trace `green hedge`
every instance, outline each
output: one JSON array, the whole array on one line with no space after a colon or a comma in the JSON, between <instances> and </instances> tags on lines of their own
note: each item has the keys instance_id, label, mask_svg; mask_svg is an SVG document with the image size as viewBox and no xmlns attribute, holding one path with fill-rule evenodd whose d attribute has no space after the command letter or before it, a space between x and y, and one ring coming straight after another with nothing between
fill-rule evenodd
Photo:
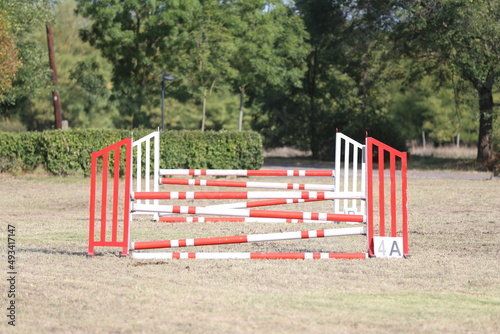
<instances>
[{"instance_id":1,"label":"green hedge","mask_svg":"<svg viewBox=\"0 0 500 334\"><path fill-rule=\"evenodd\" d=\"M135 139L140 139L154 130L136 130L132 133L126 130L70 130L66 131L52 130L43 132L7 133L0 132L0 172L16 173L23 172L30 172L41 166L50 173L56 175L81 174L88 176L90 171L91 152L100 150L114 143L131 136ZM260 135L251 131L239 132L166 131L160 134L160 168L221 169L259 169L263 164L262 147L262 141Z\"/></svg>"}]
</instances>

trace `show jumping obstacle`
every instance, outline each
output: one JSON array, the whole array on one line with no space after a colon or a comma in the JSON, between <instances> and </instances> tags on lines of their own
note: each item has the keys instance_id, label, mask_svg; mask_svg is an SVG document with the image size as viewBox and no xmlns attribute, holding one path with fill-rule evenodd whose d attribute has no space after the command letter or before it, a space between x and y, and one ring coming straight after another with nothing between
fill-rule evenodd
<instances>
[{"instance_id":1,"label":"show jumping obstacle","mask_svg":"<svg viewBox=\"0 0 500 334\"><path fill-rule=\"evenodd\" d=\"M160 169L159 162L160 143L158 131L136 141L127 138L100 151L92 153L91 174L89 241L88 256L94 256L95 247L121 247L123 256L131 254L134 259L307 259L389 257L409 257L407 215L407 155L369 137L363 145L340 133L336 133L335 170L255 170ZM152 214L155 221L170 223L210 223L214 222L253 223L304 223L329 224L343 222L350 224L364 224L357 227L320 229L316 230L242 235L235 236L177 239L154 241L131 241L130 235L133 216L138 214ZM310 239L353 235L361 235L367 238L366 251L357 253L315 252L197 252L145 253L136 251L153 249L235 244L284 240ZM267 177L335 177L334 184L313 184L171 178L178 175L194 177L210 176ZM334 201L333 212L311 212L264 210L255 208L287 204L319 202ZM160 191L160 185L167 185L280 189L286 191ZM187 200L232 200L236 199L261 200L200 206L178 205L170 201ZM384 169L388 160L388 178ZM378 165L378 171L374 171L374 160Z\"/></svg>"}]
</instances>

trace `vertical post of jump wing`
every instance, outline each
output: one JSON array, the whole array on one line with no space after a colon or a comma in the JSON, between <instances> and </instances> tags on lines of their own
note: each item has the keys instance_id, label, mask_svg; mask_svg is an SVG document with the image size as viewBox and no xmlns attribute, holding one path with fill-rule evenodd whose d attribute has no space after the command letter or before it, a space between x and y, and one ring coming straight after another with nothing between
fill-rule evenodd
<instances>
[{"instance_id":1,"label":"vertical post of jump wing","mask_svg":"<svg viewBox=\"0 0 500 334\"><path fill-rule=\"evenodd\" d=\"M124 191L124 204L123 213L124 219L122 249L122 256L126 256L129 254L130 238L130 210L131 192L132 170L132 165L131 167L133 150L132 147L132 138L128 138L130 139L126 142L126 158L125 163L126 165Z\"/></svg>"},{"instance_id":2,"label":"vertical post of jump wing","mask_svg":"<svg viewBox=\"0 0 500 334\"><path fill-rule=\"evenodd\" d=\"M383 147L378 146L378 173L379 179L378 190L379 196L378 194L379 204L379 236L385 236L385 185L384 170L385 172L384 159L385 155Z\"/></svg>"},{"instance_id":3,"label":"vertical post of jump wing","mask_svg":"<svg viewBox=\"0 0 500 334\"><path fill-rule=\"evenodd\" d=\"M159 178L159 147L160 143L159 132L157 131L133 142L132 156L136 158L132 160L133 165L135 160L136 173L135 182L135 191L139 192L144 191L151 192L151 138L153 138L153 183L152 192L158 192L160 183ZM142 159L142 146L145 145L145 157L144 172L143 174ZM158 220L158 215L154 213L154 220ZM158 204L158 200L154 200L152 204L156 205ZM150 200L145 200L145 204L150 204ZM136 202L141 204L141 201ZM144 186L143 183L143 177L144 179ZM135 149L135 155L134 152L134 147Z\"/></svg>"},{"instance_id":4,"label":"vertical post of jump wing","mask_svg":"<svg viewBox=\"0 0 500 334\"><path fill-rule=\"evenodd\" d=\"M100 151L92 153L91 162L90 212L89 225L89 237L88 256L92 258L96 246L117 247L122 247L122 255L128 255L129 249L130 190L131 170L132 138L127 138ZM113 194L111 208L111 240L107 240L108 192L108 177L109 169L108 164L110 154L113 154L114 161L113 168ZM120 151L125 146L125 173L123 189L123 211L121 215L122 219L123 234L120 241L118 235L120 212L120 181L119 177L121 164ZM101 179L100 218L98 241L96 239L96 212L99 204L96 197L97 189L98 159L102 158Z\"/></svg>"},{"instance_id":5,"label":"vertical post of jump wing","mask_svg":"<svg viewBox=\"0 0 500 334\"><path fill-rule=\"evenodd\" d=\"M93 256L94 254L95 239L94 235L95 231L95 217L96 195L96 188L97 168L96 157L93 152L91 155L91 170L90 175L91 179L90 196L90 203L89 226L89 239L88 252L88 256Z\"/></svg>"},{"instance_id":6,"label":"vertical post of jump wing","mask_svg":"<svg viewBox=\"0 0 500 334\"><path fill-rule=\"evenodd\" d=\"M113 200L112 223L112 242L117 242L118 220L118 215L119 193L119 185L120 155L120 148L114 151L115 158L114 156L114 165L113 196Z\"/></svg>"},{"instance_id":7,"label":"vertical post of jump wing","mask_svg":"<svg viewBox=\"0 0 500 334\"><path fill-rule=\"evenodd\" d=\"M375 256L374 244L375 230L375 217L374 213L375 205L375 196L376 192L373 177L374 146L377 150L378 158L378 225L378 236L385 237L385 206L389 204L390 224L390 237L398 237L398 210L400 213L400 221L401 235L403 242L403 256L409 256L407 214L407 154L394 149L372 138L366 138L367 162L367 205L368 209L367 222L367 232L369 256ZM385 203L385 185L384 160L386 152L389 154L389 181L390 199L388 204ZM401 162L401 168L400 172L401 178L400 188L401 204L400 211L397 207L398 197L397 176L397 157Z\"/></svg>"},{"instance_id":8,"label":"vertical post of jump wing","mask_svg":"<svg viewBox=\"0 0 500 334\"><path fill-rule=\"evenodd\" d=\"M340 192L340 178L341 172L340 174L342 160L341 149L342 138L342 134L338 132L336 134L335 146L336 144L335 151L335 168L334 191L338 192L339 190ZM334 213L340 213L340 205L339 200L335 200L337 201L334 201Z\"/></svg>"},{"instance_id":9,"label":"vertical post of jump wing","mask_svg":"<svg viewBox=\"0 0 500 334\"><path fill-rule=\"evenodd\" d=\"M367 201L367 232L368 250L368 254L370 257L374 256L373 245L374 228L373 224L374 216L373 211L374 207L373 198L373 158L372 145L368 141L367 137L365 147L366 153L367 175L367 193L366 197Z\"/></svg>"},{"instance_id":10,"label":"vertical post of jump wing","mask_svg":"<svg viewBox=\"0 0 500 334\"><path fill-rule=\"evenodd\" d=\"M407 153L403 153L404 155L402 159L401 165L402 181L402 220L403 225L402 229L403 239L403 248L404 256L406 257L410 256L409 249L408 226L408 197L407 191L408 187L407 182Z\"/></svg>"},{"instance_id":11,"label":"vertical post of jump wing","mask_svg":"<svg viewBox=\"0 0 500 334\"><path fill-rule=\"evenodd\" d=\"M366 194L366 165L364 157L365 151L363 145L341 133L337 131L336 136L335 159L335 185L334 189L336 192L359 192ZM336 200L334 204L334 213L340 213L365 214L366 210L365 201L356 199L348 200ZM343 191L341 189L341 166L343 166ZM360 155L364 155L360 164L358 159ZM351 156L352 149L352 158ZM359 174L360 167L361 169Z\"/></svg>"}]
</instances>

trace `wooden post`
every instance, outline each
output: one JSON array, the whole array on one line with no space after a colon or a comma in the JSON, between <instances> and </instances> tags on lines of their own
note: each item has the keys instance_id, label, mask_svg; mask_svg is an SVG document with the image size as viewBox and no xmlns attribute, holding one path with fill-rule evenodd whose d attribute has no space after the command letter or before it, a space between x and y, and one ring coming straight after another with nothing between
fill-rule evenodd
<instances>
[{"instance_id":1,"label":"wooden post","mask_svg":"<svg viewBox=\"0 0 500 334\"><path fill-rule=\"evenodd\" d=\"M59 94L57 90L58 81L56 64L55 55L54 42L53 29L53 25L50 23L46 24L47 39L48 47L49 61L50 67L52 71L53 99L54 112L55 120L55 129L62 129L62 120L60 99Z\"/></svg>"}]
</instances>

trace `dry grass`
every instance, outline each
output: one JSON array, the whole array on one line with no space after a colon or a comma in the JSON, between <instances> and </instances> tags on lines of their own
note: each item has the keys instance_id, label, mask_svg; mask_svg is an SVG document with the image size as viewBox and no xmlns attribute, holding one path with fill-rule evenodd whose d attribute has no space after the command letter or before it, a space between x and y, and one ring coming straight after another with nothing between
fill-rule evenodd
<instances>
[{"instance_id":1,"label":"dry grass","mask_svg":"<svg viewBox=\"0 0 500 334\"><path fill-rule=\"evenodd\" d=\"M17 322L16 331L22 333L148 333L174 332L201 333L379 333L395 332L424 333L496 333L500 327L500 278L500 230L500 181L414 179L409 182L410 250L413 256L408 260L371 259L367 260L280 261L270 260L176 260L164 262L141 262L117 257L118 250L99 249L100 255L92 259L86 259L89 179L36 176L13 177L0 175L2 237L0 253L6 277L6 224L14 224L17 230L18 268ZM280 225L266 226L245 224L165 225L136 220L133 230L136 237L142 234L161 236L229 235L268 229L272 231L312 229L311 225ZM344 250L348 238L295 241L254 245L254 249ZM4 315L0 330L6 333L8 325ZM2 279L2 294L6 294L6 279ZM232 250L250 246L224 246Z\"/></svg>"}]
</instances>

